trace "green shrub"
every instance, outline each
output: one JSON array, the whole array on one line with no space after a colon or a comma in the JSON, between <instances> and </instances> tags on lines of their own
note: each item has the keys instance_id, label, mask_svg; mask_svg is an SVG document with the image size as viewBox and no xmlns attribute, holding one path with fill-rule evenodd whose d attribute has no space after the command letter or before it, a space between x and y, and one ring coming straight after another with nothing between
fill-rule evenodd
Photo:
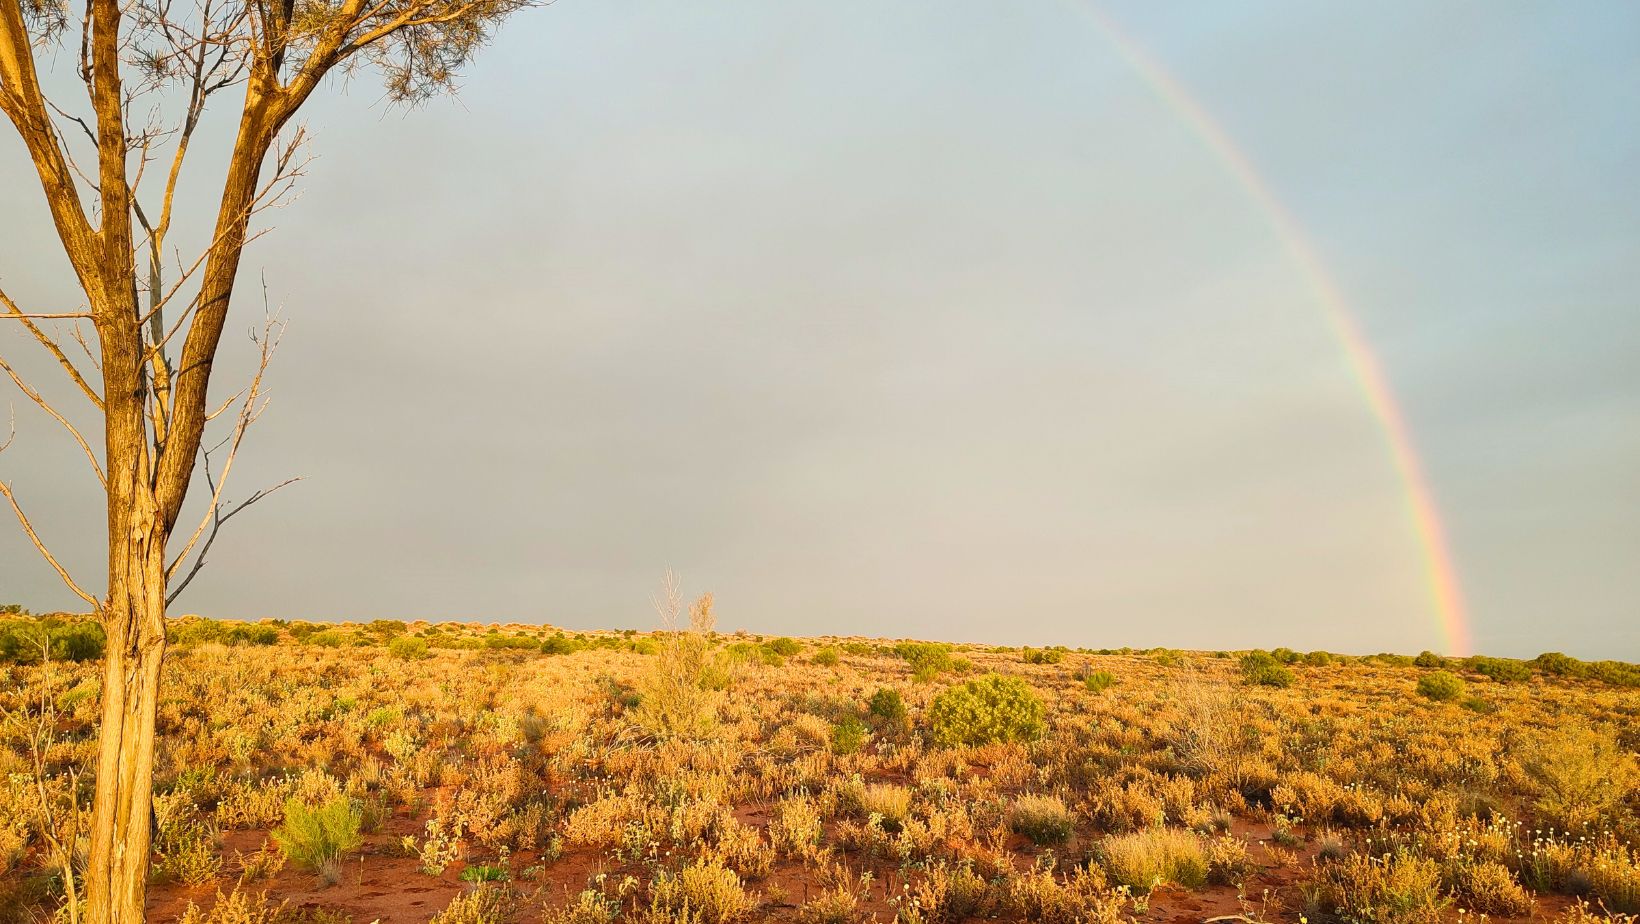
<instances>
[{"instance_id":1,"label":"green shrub","mask_svg":"<svg viewBox=\"0 0 1640 924\"><path fill-rule=\"evenodd\" d=\"M1115 678L1113 674L1107 671L1092 671L1085 674L1082 679L1085 687L1089 692L1098 693L1107 689L1115 683Z\"/></svg>"},{"instance_id":2,"label":"green shrub","mask_svg":"<svg viewBox=\"0 0 1640 924\"><path fill-rule=\"evenodd\" d=\"M1328 652L1320 650L1310 652L1303 657L1303 662L1306 666L1317 667L1323 667L1331 665L1334 661L1334 657Z\"/></svg>"},{"instance_id":3,"label":"green shrub","mask_svg":"<svg viewBox=\"0 0 1640 924\"><path fill-rule=\"evenodd\" d=\"M339 881L342 856L358 849L362 841L360 834L362 815L357 805L345 796L337 796L318 807L311 807L295 797L285 802L285 821L271 833L274 841L289 860L316 873L327 885Z\"/></svg>"},{"instance_id":4,"label":"green shrub","mask_svg":"<svg viewBox=\"0 0 1640 924\"><path fill-rule=\"evenodd\" d=\"M1284 688L1290 686L1295 680L1293 673L1272 654L1261 651L1252 651L1240 659L1240 669L1245 681L1250 684Z\"/></svg>"},{"instance_id":5,"label":"green shrub","mask_svg":"<svg viewBox=\"0 0 1640 924\"><path fill-rule=\"evenodd\" d=\"M728 655L737 662L760 664L773 667L784 665L784 657L765 644L756 644L749 642L737 642L727 647Z\"/></svg>"},{"instance_id":6,"label":"green shrub","mask_svg":"<svg viewBox=\"0 0 1640 924\"><path fill-rule=\"evenodd\" d=\"M584 641L579 638L567 637L561 632L543 640L540 644L540 649L543 654L554 655L569 654L583 650L588 647Z\"/></svg>"},{"instance_id":7,"label":"green shrub","mask_svg":"<svg viewBox=\"0 0 1640 924\"><path fill-rule=\"evenodd\" d=\"M981 745L996 742L1025 741L1038 739L1045 730L1044 707L1028 684L1018 678L992 674L947 689L935 698L929 708L930 737L935 746Z\"/></svg>"},{"instance_id":8,"label":"green shrub","mask_svg":"<svg viewBox=\"0 0 1640 924\"><path fill-rule=\"evenodd\" d=\"M1414 664L1419 667L1424 668L1442 668L1446 666L1446 659L1443 657L1429 650L1423 650L1414 660Z\"/></svg>"},{"instance_id":9,"label":"green shrub","mask_svg":"<svg viewBox=\"0 0 1640 924\"><path fill-rule=\"evenodd\" d=\"M907 716L907 709L899 690L885 687L877 690L868 700L868 710L870 715L884 725L897 726L905 724Z\"/></svg>"},{"instance_id":10,"label":"green shrub","mask_svg":"<svg viewBox=\"0 0 1640 924\"><path fill-rule=\"evenodd\" d=\"M1587 667L1582 661L1559 652L1545 652L1533 659L1530 664L1546 675L1569 677L1582 677L1587 675Z\"/></svg>"},{"instance_id":11,"label":"green shrub","mask_svg":"<svg viewBox=\"0 0 1640 924\"><path fill-rule=\"evenodd\" d=\"M1464 682L1454 674L1443 670L1438 670L1420 677L1417 686L1417 692L1424 697L1437 701L1452 701L1461 696L1465 688Z\"/></svg>"},{"instance_id":12,"label":"green shrub","mask_svg":"<svg viewBox=\"0 0 1640 924\"><path fill-rule=\"evenodd\" d=\"M1500 682L1515 682L1529 680L1531 676L1531 669L1526 663L1515 660L1481 656L1476 655L1466 659L1463 663L1464 668Z\"/></svg>"},{"instance_id":13,"label":"green shrub","mask_svg":"<svg viewBox=\"0 0 1640 924\"><path fill-rule=\"evenodd\" d=\"M1460 704L1466 709L1479 714L1490 714L1496 712L1498 708L1496 704L1477 696L1466 696Z\"/></svg>"},{"instance_id":14,"label":"green shrub","mask_svg":"<svg viewBox=\"0 0 1640 924\"><path fill-rule=\"evenodd\" d=\"M371 621L363 629L384 639L389 639L396 636L401 635L407 631L406 623L398 620L378 619Z\"/></svg>"},{"instance_id":15,"label":"green shrub","mask_svg":"<svg viewBox=\"0 0 1640 924\"><path fill-rule=\"evenodd\" d=\"M833 725L831 732L831 747L834 754L845 755L855 753L862 747L869 731L864 723L852 716L848 716Z\"/></svg>"},{"instance_id":16,"label":"green shrub","mask_svg":"<svg viewBox=\"0 0 1640 924\"><path fill-rule=\"evenodd\" d=\"M351 639L349 634L341 631L332 629L318 632L310 635L306 638L307 644L323 647L337 648L351 643Z\"/></svg>"},{"instance_id":17,"label":"green shrub","mask_svg":"<svg viewBox=\"0 0 1640 924\"><path fill-rule=\"evenodd\" d=\"M783 657L789 657L798 654L802 649L802 644L788 637L780 637L764 644L767 649Z\"/></svg>"},{"instance_id":18,"label":"green shrub","mask_svg":"<svg viewBox=\"0 0 1640 924\"><path fill-rule=\"evenodd\" d=\"M487 635L483 641L484 648L495 650L539 650L540 644L533 636L522 634L508 635Z\"/></svg>"},{"instance_id":19,"label":"green shrub","mask_svg":"<svg viewBox=\"0 0 1640 924\"><path fill-rule=\"evenodd\" d=\"M402 660L419 660L429 657L429 650L426 640L413 636L402 635L391 638L388 644L388 650L391 655Z\"/></svg>"},{"instance_id":20,"label":"green shrub","mask_svg":"<svg viewBox=\"0 0 1640 924\"><path fill-rule=\"evenodd\" d=\"M1370 656L1369 658L1390 667L1409 667L1414 665L1415 659L1410 656L1386 652Z\"/></svg>"},{"instance_id":21,"label":"green shrub","mask_svg":"<svg viewBox=\"0 0 1640 924\"><path fill-rule=\"evenodd\" d=\"M271 625L251 624L243 624L234 627L230 632L230 638L231 642L257 646L268 646L276 644L279 640L279 633L277 628Z\"/></svg>"},{"instance_id":22,"label":"green shrub","mask_svg":"<svg viewBox=\"0 0 1640 924\"><path fill-rule=\"evenodd\" d=\"M37 663L44 651L55 661L85 661L101 658L106 644L102 625L93 619L63 619L55 617L30 618L0 619L0 660L22 663Z\"/></svg>"},{"instance_id":23,"label":"green shrub","mask_svg":"<svg viewBox=\"0 0 1640 924\"><path fill-rule=\"evenodd\" d=\"M1036 649L1029 647L1022 648L1021 657L1024 662L1036 664L1056 664L1062 662L1067 651L1062 647L1056 646L1042 649Z\"/></svg>"},{"instance_id":24,"label":"green shrub","mask_svg":"<svg viewBox=\"0 0 1640 924\"><path fill-rule=\"evenodd\" d=\"M893 650L895 654L904 660L912 667L914 679L925 682L955 668L950 645L918 642L905 642L896 645Z\"/></svg>"},{"instance_id":25,"label":"green shrub","mask_svg":"<svg viewBox=\"0 0 1640 924\"><path fill-rule=\"evenodd\" d=\"M1271 657L1281 664L1290 665L1299 661L1301 656L1297 652L1292 649L1284 647L1279 647L1270 652Z\"/></svg>"},{"instance_id":26,"label":"green shrub","mask_svg":"<svg viewBox=\"0 0 1640 924\"><path fill-rule=\"evenodd\" d=\"M1589 677L1612 685L1626 687L1640 687L1640 666L1624 662L1607 660L1585 664Z\"/></svg>"},{"instance_id":27,"label":"green shrub","mask_svg":"<svg viewBox=\"0 0 1640 924\"><path fill-rule=\"evenodd\" d=\"M836 648L828 646L817 651L811 658L811 662L820 666L836 666L840 661L840 656Z\"/></svg>"}]
</instances>

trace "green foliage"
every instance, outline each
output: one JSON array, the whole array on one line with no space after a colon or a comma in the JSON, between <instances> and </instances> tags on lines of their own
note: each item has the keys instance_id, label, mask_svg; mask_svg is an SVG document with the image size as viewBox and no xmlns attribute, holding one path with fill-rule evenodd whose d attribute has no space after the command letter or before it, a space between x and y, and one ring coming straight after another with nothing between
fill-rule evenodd
<instances>
[{"instance_id":1,"label":"green foliage","mask_svg":"<svg viewBox=\"0 0 1640 924\"><path fill-rule=\"evenodd\" d=\"M522 650L539 650L540 644L535 637L525 634L517 634L512 636L495 635L487 636L484 640L484 647L491 649Z\"/></svg>"},{"instance_id":2,"label":"green foliage","mask_svg":"<svg viewBox=\"0 0 1640 924\"><path fill-rule=\"evenodd\" d=\"M817 651L810 659L812 663L822 666L836 666L840 661L840 656L836 648L828 646Z\"/></svg>"},{"instance_id":3,"label":"green foliage","mask_svg":"<svg viewBox=\"0 0 1640 924\"><path fill-rule=\"evenodd\" d=\"M1242 657L1239 662L1244 681L1250 684L1283 688L1291 686L1295 678L1292 672L1272 654L1264 651L1253 651Z\"/></svg>"},{"instance_id":4,"label":"green foliage","mask_svg":"<svg viewBox=\"0 0 1640 924\"><path fill-rule=\"evenodd\" d=\"M833 725L831 732L831 748L834 753L844 755L855 753L862 747L868 734L868 730L864 723L854 716L848 716Z\"/></svg>"},{"instance_id":5,"label":"green foliage","mask_svg":"<svg viewBox=\"0 0 1640 924\"><path fill-rule=\"evenodd\" d=\"M0 660L18 663L37 663L45 653L54 661L85 661L101 658L105 645L105 636L101 625L93 619L64 619L55 617L0 619Z\"/></svg>"},{"instance_id":6,"label":"green foliage","mask_svg":"<svg viewBox=\"0 0 1640 924\"><path fill-rule=\"evenodd\" d=\"M883 687L873 693L868 702L868 712L876 721L889 726L899 726L905 723L907 716L907 708L899 691L893 688Z\"/></svg>"},{"instance_id":7,"label":"green foliage","mask_svg":"<svg viewBox=\"0 0 1640 924\"><path fill-rule=\"evenodd\" d=\"M1463 663L1464 668L1500 682L1515 682L1529 680L1532 674L1530 667L1524 662L1512 659L1504 659L1477 655L1466 659Z\"/></svg>"},{"instance_id":8,"label":"green foliage","mask_svg":"<svg viewBox=\"0 0 1640 924\"><path fill-rule=\"evenodd\" d=\"M304 868L314 871L325 881L333 883L339 879L341 857L356 850L363 843L360 834L362 815L357 805L346 797L338 795L318 807L312 807L293 797L285 803L285 821L271 833L274 841L289 860Z\"/></svg>"},{"instance_id":9,"label":"green foliage","mask_svg":"<svg viewBox=\"0 0 1640 924\"><path fill-rule=\"evenodd\" d=\"M1290 665L1299 661L1301 656L1295 651L1289 648L1283 647L1278 647L1269 654L1278 662L1285 665Z\"/></svg>"},{"instance_id":10,"label":"green foliage","mask_svg":"<svg viewBox=\"0 0 1640 924\"><path fill-rule=\"evenodd\" d=\"M505 881L510 879L510 871L507 867L499 865L476 864L467 866L462 870L458 877L462 882L490 882Z\"/></svg>"},{"instance_id":11,"label":"green foliage","mask_svg":"<svg viewBox=\"0 0 1640 924\"><path fill-rule=\"evenodd\" d=\"M1025 836L1038 845L1051 845L1063 843L1071 838L1074 828L1074 817L1061 799L1055 797L1026 795L1019 798L1012 807L1009 816L1009 824L1012 830Z\"/></svg>"},{"instance_id":12,"label":"green foliage","mask_svg":"<svg viewBox=\"0 0 1640 924\"><path fill-rule=\"evenodd\" d=\"M781 637L765 643L765 647L770 651L783 657L788 657L798 654L802 649L802 644L788 637Z\"/></svg>"},{"instance_id":13,"label":"green foliage","mask_svg":"<svg viewBox=\"0 0 1640 924\"><path fill-rule=\"evenodd\" d=\"M1419 667L1424 668L1443 668L1447 665L1445 658L1429 650L1423 650L1414 660L1414 664Z\"/></svg>"},{"instance_id":14,"label":"green foliage","mask_svg":"<svg viewBox=\"0 0 1640 924\"><path fill-rule=\"evenodd\" d=\"M727 648L728 655L739 663L759 664L764 666L777 667L784 664L784 657L767 645L743 641L734 643Z\"/></svg>"},{"instance_id":15,"label":"green foliage","mask_svg":"<svg viewBox=\"0 0 1640 924\"><path fill-rule=\"evenodd\" d=\"M323 647L337 648L351 644L352 640L350 633L332 629L317 632L307 636L305 640L307 644Z\"/></svg>"},{"instance_id":16,"label":"green foliage","mask_svg":"<svg viewBox=\"0 0 1640 924\"><path fill-rule=\"evenodd\" d=\"M1442 670L1438 670L1420 677L1417 686L1417 693L1434 701L1452 701L1464 694L1465 684L1461 679L1452 673Z\"/></svg>"},{"instance_id":17,"label":"green foliage","mask_svg":"<svg viewBox=\"0 0 1640 924\"><path fill-rule=\"evenodd\" d=\"M1092 671L1085 674L1082 678L1084 686L1089 692L1100 693L1107 689L1115 683L1115 676L1109 671Z\"/></svg>"},{"instance_id":18,"label":"green foliage","mask_svg":"<svg viewBox=\"0 0 1640 924\"><path fill-rule=\"evenodd\" d=\"M951 646L937 643L913 642L904 642L896 645L893 650L896 655L911 665L914 679L925 682L933 679L942 673L955 669Z\"/></svg>"},{"instance_id":19,"label":"green foliage","mask_svg":"<svg viewBox=\"0 0 1640 924\"><path fill-rule=\"evenodd\" d=\"M1036 649L1026 646L1021 652L1021 658L1025 663L1042 664L1056 664L1062 662L1068 650L1061 646L1055 646L1043 649Z\"/></svg>"},{"instance_id":20,"label":"green foliage","mask_svg":"<svg viewBox=\"0 0 1640 924\"><path fill-rule=\"evenodd\" d=\"M414 636L400 635L391 639L388 643L388 650L391 655L402 660L412 661L427 658L430 654L426 640Z\"/></svg>"},{"instance_id":21,"label":"green foliage","mask_svg":"<svg viewBox=\"0 0 1640 924\"><path fill-rule=\"evenodd\" d=\"M180 647L186 647L203 643L216 643L228 645L273 645L279 641L279 631L273 626L254 623L237 623L195 617L186 619L172 626L168 633L169 642Z\"/></svg>"},{"instance_id":22,"label":"green foliage","mask_svg":"<svg viewBox=\"0 0 1640 924\"><path fill-rule=\"evenodd\" d=\"M1320 650L1308 652L1302 660L1306 666L1315 667L1323 667L1328 666L1334 663L1334 656L1328 652Z\"/></svg>"},{"instance_id":23,"label":"green foliage","mask_svg":"<svg viewBox=\"0 0 1640 924\"><path fill-rule=\"evenodd\" d=\"M550 655L559 655L570 654L584 650L589 647L585 641L578 637L567 636L560 632L543 640L539 646L542 653Z\"/></svg>"},{"instance_id":24,"label":"green foliage","mask_svg":"<svg viewBox=\"0 0 1640 924\"><path fill-rule=\"evenodd\" d=\"M947 689L935 698L929 708L929 735L934 744L941 747L1035 740L1041 736L1045 728L1043 705L1029 686L1022 679L992 674Z\"/></svg>"},{"instance_id":25,"label":"green foliage","mask_svg":"<svg viewBox=\"0 0 1640 924\"><path fill-rule=\"evenodd\" d=\"M1370 656L1370 659L1391 667L1409 667L1414 665L1415 659L1410 656L1386 652Z\"/></svg>"}]
</instances>

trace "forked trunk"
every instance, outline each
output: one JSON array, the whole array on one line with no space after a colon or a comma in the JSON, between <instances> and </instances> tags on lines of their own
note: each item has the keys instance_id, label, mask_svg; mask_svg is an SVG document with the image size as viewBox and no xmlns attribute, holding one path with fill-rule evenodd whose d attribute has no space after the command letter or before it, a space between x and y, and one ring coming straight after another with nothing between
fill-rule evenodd
<instances>
[{"instance_id":1,"label":"forked trunk","mask_svg":"<svg viewBox=\"0 0 1640 924\"><path fill-rule=\"evenodd\" d=\"M169 527L156 502L146 419L141 337L129 324L100 325L104 359L108 550L108 593L101 616L107 637L102 690L102 710L91 841L85 878L86 909L83 920L89 924L139 924L144 918L150 853L155 714L165 649L166 549Z\"/></svg>"}]
</instances>

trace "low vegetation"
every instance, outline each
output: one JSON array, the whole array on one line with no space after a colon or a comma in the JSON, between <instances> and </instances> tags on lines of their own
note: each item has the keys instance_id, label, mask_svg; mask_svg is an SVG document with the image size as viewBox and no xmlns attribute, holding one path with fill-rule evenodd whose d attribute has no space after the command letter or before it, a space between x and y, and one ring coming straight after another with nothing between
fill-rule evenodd
<instances>
[{"instance_id":1,"label":"low vegetation","mask_svg":"<svg viewBox=\"0 0 1640 924\"><path fill-rule=\"evenodd\" d=\"M1318 653L1023 649L846 639L791 639L718 632L709 596L688 604L669 590L666 631L577 633L529 626L176 621L158 722L154 911L155 924L369 924L393 896L422 896L391 911L392 921L461 924L668 922L1117 922L1173 919L1198 898L1257 920L1402 924L1535 918L1582 924L1640 914L1640 708L1626 668L1547 654L1531 661ZM65 908L76 830L93 782L100 650L84 619L0 615L0 924L45 921Z\"/></svg>"}]
</instances>

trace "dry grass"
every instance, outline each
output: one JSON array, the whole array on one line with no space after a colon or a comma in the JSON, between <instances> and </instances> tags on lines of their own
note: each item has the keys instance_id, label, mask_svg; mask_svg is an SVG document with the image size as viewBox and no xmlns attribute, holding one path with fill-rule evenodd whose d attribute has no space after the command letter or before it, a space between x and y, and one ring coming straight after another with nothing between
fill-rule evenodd
<instances>
[{"instance_id":1,"label":"dry grass","mask_svg":"<svg viewBox=\"0 0 1640 924\"><path fill-rule=\"evenodd\" d=\"M369 907L358 882L393 864L416 883L469 883L467 897L430 904L421 919L609 924L617 920L901 922L978 919L1117 922L1159 882L1187 889L1266 889L1267 916L1424 924L1457 912L1515 918L1553 894L1588 899L1565 917L1640 913L1640 823L1636 819L1640 706L1621 666L1582 667L1549 658L1524 682L1519 665L1270 653L1295 679L1290 688L1244 682L1240 653L1021 651L835 639L795 642L715 634L709 598L686 608L673 591L662 602L680 625L653 635L460 625L203 626L167 659L156 771L161 820L155 891L192 924L301 924L278 916L282 899L314 889L308 869L342 856L347 873L323 895ZM63 900L46 845L84 805L93 765L98 662L0 665L0 924L48 918ZM1458 674L1489 703L1483 712L1417 695L1418 680L1437 668ZM340 807L303 847L285 807ZM292 854L254 847L283 822Z\"/></svg>"}]
</instances>

